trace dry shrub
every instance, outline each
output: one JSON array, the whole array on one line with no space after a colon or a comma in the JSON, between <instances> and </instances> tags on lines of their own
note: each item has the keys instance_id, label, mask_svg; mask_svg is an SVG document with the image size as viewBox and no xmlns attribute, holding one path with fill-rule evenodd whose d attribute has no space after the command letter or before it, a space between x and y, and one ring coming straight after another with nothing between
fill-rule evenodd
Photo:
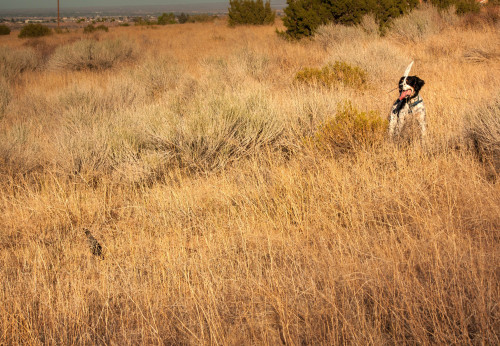
<instances>
[{"instance_id":1,"label":"dry shrub","mask_svg":"<svg viewBox=\"0 0 500 346\"><path fill-rule=\"evenodd\" d=\"M93 40L82 40L71 44L58 47L49 61L49 66L51 69L72 70L91 70L93 69L102 70L111 68L122 62L133 60L137 57L137 47L129 40L114 39L112 40L97 41Z\"/></svg>"},{"instance_id":2,"label":"dry shrub","mask_svg":"<svg viewBox=\"0 0 500 346\"><path fill-rule=\"evenodd\" d=\"M499 60L500 56L500 54L498 51L494 51L495 47L491 47L487 49L478 48L474 48L466 49L466 50L463 55L464 59L470 62L479 63L485 62L493 60Z\"/></svg>"},{"instance_id":3,"label":"dry shrub","mask_svg":"<svg viewBox=\"0 0 500 346\"><path fill-rule=\"evenodd\" d=\"M365 25L368 32L366 31L364 26L349 26L331 23L323 25L318 28L314 37L315 41L319 43L324 49L327 49L338 44L343 43L356 44L365 39L370 38L370 31L372 31L370 20L365 17L364 25Z\"/></svg>"},{"instance_id":4,"label":"dry shrub","mask_svg":"<svg viewBox=\"0 0 500 346\"><path fill-rule=\"evenodd\" d=\"M154 97L161 95L170 89L174 89L179 86L181 77L183 73L182 68L174 58L160 57L162 58L148 59L136 69L134 71L134 83L140 83L147 96Z\"/></svg>"},{"instance_id":5,"label":"dry shrub","mask_svg":"<svg viewBox=\"0 0 500 346\"><path fill-rule=\"evenodd\" d=\"M379 85L393 85L395 80L400 77L400 74L412 59L399 47L385 40L370 40L361 45L346 43L341 44L331 47L328 51L328 61L342 61L353 66L358 66L367 72L367 77L370 82Z\"/></svg>"},{"instance_id":6,"label":"dry shrub","mask_svg":"<svg viewBox=\"0 0 500 346\"><path fill-rule=\"evenodd\" d=\"M269 59L266 55L260 54L254 50L248 49L248 48L240 51L235 55L236 64L241 64L245 70L246 74L260 81L266 80L269 76Z\"/></svg>"},{"instance_id":7,"label":"dry shrub","mask_svg":"<svg viewBox=\"0 0 500 346\"><path fill-rule=\"evenodd\" d=\"M46 62L48 59L54 52L56 50L57 44L49 43L42 39L38 38L36 39L29 39L22 45L27 46L33 48L35 51L39 56L43 62Z\"/></svg>"},{"instance_id":8,"label":"dry shrub","mask_svg":"<svg viewBox=\"0 0 500 346\"><path fill-rule=\"evenodd\" d=\"M480 28L492 27L498 30L498 26L500 22L500 6L496 5L488 5L481 9L481 11L474 13L465 13L462 18L460 23L462 27L467 28Z\"/></svg>"},{"instance_id":9,"label":"dry shrub","mask_svg":"<svg viewBox=\"0 0 500 346\"><path fill-rule=\"evenodd\" d=\"M339 61L337 61L333 64L330 64L320 69L316 68L304 68L296 74L295 79L299 82L311 85L322 85L328 87L341 83L349 87L358 88L367 82L367 72L357 66L352 66L347 63Z\"/></svg>"},{"instance_id":10,"label":"dry shrub","mask_svg":"<svg viewBox=\"0 0 500 346\"><path fill-rule=\"evenodd\" d=\"M11 127L8 132L0 131L0 173L7 174L10 176L14 176L18 174L28 174L37 171L41 171L48 166L48 162L45 161L44 142L38 138L43 138L44 134L41 128L31 121L25 121L17 124Z\"/></svg>"},{"instance_id":11,"label":"dry shrub","mask_svg":"<svg viewBox=\"0 0 500 346\"><path fill-rule=\"evenodd\" d=\"M354 151L370 148L381 143L387 132L387 122L383 120L379 114L373 111L363 112L359 111L349 103L340 106L334 118L325 121L319 128L313 136L306 139L307 143L318 149L336 154L352 153Z\"/></svg>"},{"instance_id":12,"label":"dry shrub","mask_svg":"<svg viewBox=\"0 0 500 346\"><path fill-rule=\"evenodd\" d=\"M3 45L0 49L0 76L4 77L9 81L13 80L20 76L21 73L28 71L32 71L36 70L39 66L39 60L36 54L33 49L12 49Z\"/></svg>"},{"instance_id":13,"label":"dry shrub","mask_svg":"<svg viewBox=\"0 0 500 346\"><path fill-rule=\"evenodd\" d=\"M371 38L376 38L379 34L379 25L376 20L375 16L373 14L364 15L361 21L360 26L367 35Z\"/></svg>"},{"instance_id":14,"label":"dry shrub","mask_svg":"<svg viewBox=\"0 0 500 346\"><path fill-rule=\"evenodd\" d=\"M388 35L393 38L401 42L417 42L441 31L441 22L439 13L436 7L429 6L424 6L420 9L414 10L407 15L394 19L390 26ZM451 17L448 13L446 17Z\"/></svg>"},{"instance_id":15,"label":"dry shrub","mask_svg":"<svg viewBox=\"0 0 500 346\"><path fill-rule=\"evenodd\" d=\"M174 113L159 114L154 116L157 120L151 124L147 130L151 148L163 152L167 155L175 157L180 166L195 171L209 171L218 170L225 167L232 162L256 153L263 148L271 145L279 139L283 131L283 126L276 111L262 95L253 95L229 94L225 95L211 94L204 94L196 97L192 102L191 111L188 116L180 116Z\"/></svg>"},{"instance_id":16,"label":"dry shrub","mask_svg":"<svg viewBox=\"0 0 500 346\"><path fill-rule=\"evenodd\" d=\"M10 85L9 84L5 78L6 77L0 76L0 120L1 120L9 103L11 99Z\"/></svg>"},{"instance_id":17,"label":"dry shrub","mask_svg":"<svg viewBox=\"0 0 500 346\"><path fill-rule=\"evenodd\" d=\"M466 138L469 142L471 148L481 161L486 163L489 165L498 173L500 172L500 95L499 94L492 103L481 106L473 113L469 115L468 122L466 126L465 134Z\"/></svg>"}]
</instances>

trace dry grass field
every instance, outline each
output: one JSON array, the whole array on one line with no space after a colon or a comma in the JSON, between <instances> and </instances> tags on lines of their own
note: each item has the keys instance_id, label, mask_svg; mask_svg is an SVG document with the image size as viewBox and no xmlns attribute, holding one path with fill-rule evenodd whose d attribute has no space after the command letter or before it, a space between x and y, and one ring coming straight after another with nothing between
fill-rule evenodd
<instances>
[{"instance_id":1,"label":"dry grass field","mask_svg":"<svg viewBox=\"0 0 500 346\"><path fill-rule=\"evenodd\" d=\"M147 27L119 27L87 36L80 31L37 39L18 39L16 31L0 40L0 344L403 344L468 344L489 345L500 344L500 123L500 27L492 14L466 18L425 8L397 22L384 38L376 35L368 18L359 29L325 25L314 39L291 43L278 37L274 26L229 28L225 22ZM372 132L370 141L349 141L355 133L342 133L347 144L340 151L317 132L349 106L354 114L368 112L384 119L396 97L396 82L413 59L414 73L427 82L422 91L428 113L429 134L426 143L394 143ZM339 61L365 70L367 79L362 85L302 83L294 77L303 68L319 68ZM104 259L91 255L84 230L88 229L103 246ZM311 138L325 143L310 146Z\"/></svg>"}]
</instances>

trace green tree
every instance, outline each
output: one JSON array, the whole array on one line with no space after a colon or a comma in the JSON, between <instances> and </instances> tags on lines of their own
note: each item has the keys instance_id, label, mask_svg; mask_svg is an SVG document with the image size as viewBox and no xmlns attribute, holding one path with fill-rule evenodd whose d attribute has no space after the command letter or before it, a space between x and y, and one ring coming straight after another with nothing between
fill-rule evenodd
<instances>
[{"instance_id":1,"label":"green tree","mask_svg":"<svg viewBox=\"0 0 500 346\"><path fill-rule=\"evenodd\" d=\"M307 36L311 36L319 26L326 23L332 19L324 3L320 0L287 0L288 6L284 9L285 15L283 22L287 29L285 33L288 37L299 39Z\"/></svg>"},{"instance_id":2,"label":"green tree","mask_svg":"<svg viewBox=\"0 0 500 346\"><path fill-rule=\"evenodd\" d=\"M419 0L408 0L404 1L394 0L293 0L287 0L288 7L284 9L285 15L283 20L284 24L287 28L286 35L290 37L299 39L303 37L312 35L318 26L330 22L346 25L355 25L359 24L364 16L370 13L374 14L382 28L388 24L392 19L408 12L419 4Z\"/></svg>"},{"instance_id":3,"label":"green tree","mask_svg":"<svg viewBox=\"0 0 500 346\"><path fill-rule=\"evenodd\" d=\"M174 14L172 13L163 13L162 15L158 17L158 23L159 25L174 24L176 23L176 19Z\"/></svg>"},{"instance_id":4,"label":"green tree","mask_svg":"<svg viewBox=\"0 0 500 346\"><path fill-rule=\"evenodd\" d=\"M177 19L180 24L183 24L189 22L190 18L190 16L188 14L182 13L179 15L178 15Z\"/></svg>"},{"instance_id":5,"label":"green tree","mask_svg":"<svg viewBox=\"0 0 500 346\"><path fill-rule=\"evenodd\" d=\"M275 16L275 12L271 8L270 2L269 0L264 4L264 0L230 0L229 2L230 6L228 10L229 22L230 26L248 24L257 25L274 24Z\"/></svg>"}]
</instances>

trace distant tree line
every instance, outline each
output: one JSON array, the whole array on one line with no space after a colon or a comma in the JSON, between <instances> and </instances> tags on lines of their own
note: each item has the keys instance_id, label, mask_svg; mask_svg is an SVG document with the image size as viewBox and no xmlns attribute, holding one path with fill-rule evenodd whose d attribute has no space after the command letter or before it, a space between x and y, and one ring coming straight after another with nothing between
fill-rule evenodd
<instances>
[{"instance_id":1,"label":"distant tree line","mask_svg":"<svg viewBox=\"0 0 500 346\"><path fill-rule=\"evenodd\" d=\"M272 10L269 0L264 3L263 0L230 0L229 3L230 6L228 10L229 26L250 24L251 25L265 25L274 23L275 17L275 11Z\"/></svg>"},{"instance_id":2,"label":"distant tree line","mask_svg":"<svg viewBox=\"0 0 500 346\"><path fill-rule=\"evenodd\" d=\"M164 25L173 24L180 23L178 24L201 22L209 22L214 20L218 16L214 15L204 14L191 15L183 13L176 16L174 13L163 13L159 16L158 16L156 21L141 17L137 17L133 18L135 25Z\"/></svg>"},{"instance_id":3,"label":"distant tree line","mask_svg":"<svg viewBox=\"0 0 500 346\"><path fill-rule=\"evenodd\" d=\"M285 16L283 20L286 30L283 34L288 37L298 39L312 35L318 26L331 22L346 25L356 25L360 23L363 17L368 14L374 15L382 31L394 19L409 12L419 5L419 0L405 0L405 1L393 0L287 0L287 6L284 10ZM445 9L452 5L456 7L458 14L480 10L476 0L429 0L429 2L441 9Z\"/></svg>"}]
</instances>

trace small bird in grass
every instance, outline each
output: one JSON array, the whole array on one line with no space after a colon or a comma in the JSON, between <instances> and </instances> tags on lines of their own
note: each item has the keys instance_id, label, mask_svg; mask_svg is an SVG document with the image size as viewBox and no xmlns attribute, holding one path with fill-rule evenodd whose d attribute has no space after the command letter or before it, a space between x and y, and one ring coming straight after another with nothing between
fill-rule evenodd
<instances>
[{"instance_id":1,"label":"small bird in grass","mask_svg":"<svg viewBox=\"0 0 500 346\"><path fill-rule=\"evenodd\" d=\"M91 253L95 256L102 258L100 259L104 258L102 251L102 247L100 243L93 236L88 229L85 229L85 233Z\"/></svg>"}]
</instances>

